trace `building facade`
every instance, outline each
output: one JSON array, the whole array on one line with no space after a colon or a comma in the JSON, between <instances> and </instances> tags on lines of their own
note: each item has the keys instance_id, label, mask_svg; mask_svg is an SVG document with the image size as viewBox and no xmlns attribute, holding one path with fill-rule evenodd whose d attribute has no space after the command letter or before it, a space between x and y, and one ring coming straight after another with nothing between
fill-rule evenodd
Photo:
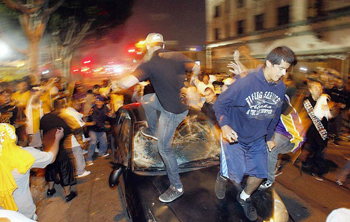
<instances>
[{"instance_id":1,"label":"building facade","mask_svg":"<svg viewBox=\"0 0 350 222\"><path fill-rule=\"evenodd\" d=\"M298 65L292 69L293 73L308 72L318 67L331 68L336 70L340 73L344 80L347 80L349 72L350 38L350 0L315 0L206 0L207 46L206 54L207 60L207 69L213 72L227 72L227 64L229 60L233 60L233 52L240 48L242 62L250 68L254 68L252 63L248 62L253 58L263 60L269 51L278 46L284 45L289 47L295 52L298 57Z\"/></svg>"}]
</instances>

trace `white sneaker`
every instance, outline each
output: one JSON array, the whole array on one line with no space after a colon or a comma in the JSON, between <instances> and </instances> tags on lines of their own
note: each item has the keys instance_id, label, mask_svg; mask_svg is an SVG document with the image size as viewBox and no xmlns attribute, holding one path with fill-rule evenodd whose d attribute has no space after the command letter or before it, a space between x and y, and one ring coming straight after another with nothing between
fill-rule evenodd
<instances>
[{"instance_id":1,"label":"white sneaker","mask_svg":"<svg viewBox=\"0 0 350 222\"><path fill-rule=\"evenodd\" d=\"M111 154L108 153L106 153L101 155L98 157L103 157L101 158L107 157Z\"/></svg>"},{"instance_id":2,"label":"white sneaker","mask_svg":"<svg viewBox=\"0 0 350 222\"><path fill-rule=\"evenodd\" d=\"M86 161L86 166L92 166L94 164L93 161Z\"/></svg>"},{"instance_id":3,"label":"white sneaker","mask_svg":"<svg viewBox=\"0 0 350 222\"><path fill-rule=\"evenodd\" d=\"M92 172L88 171L85 170L84 173L77 175L76 178L81 178L87 176Z\"/></svg>"},{"instance_id":4,"label":"white sneaker","mask_svg":"<svg viewBox=\"0 0 350 222\"><path fill-rule=\"evenodd\" d=\"M272 183L270 183L266 181L264 182L259 186L259 190L262 190L270 188L272 185Z\"/></svg>"}]
</instances>

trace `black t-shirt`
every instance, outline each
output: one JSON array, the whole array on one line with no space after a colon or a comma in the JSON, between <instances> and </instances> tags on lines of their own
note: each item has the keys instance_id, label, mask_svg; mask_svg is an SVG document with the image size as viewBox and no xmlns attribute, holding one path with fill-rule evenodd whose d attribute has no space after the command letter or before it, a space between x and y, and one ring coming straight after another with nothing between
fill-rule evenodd
<instances>
[{"instance_id":1,"label":"black t-shirt","mask_svg":"<svg viewBox=\"0 0 350 222\"><path fill-rule=\"evenodd\" d=\"M314 124L313 123L310 117L308 116L310 118L311 122L311 124L308 130L306 135L307 141L306 141L307 143L316 144L323 147L327 146L327 144L328 140L323 140ZM328 122L327 118L324 117L321 121L324 127L327 131L328 133ZM307 99L309 100L314 109L317 101L314 101L310 95Z\"/></svg>"},{"instance_id":2,"label":"black t-shirt","mask_svg":"<svg viewBox=\"0 0 350 222\"><path fill-rule=\"evenodd\" d=\"M173 113L178 114L188 110L188 106L182 103L180 97L180 90L184 85L184 81L186 76L185 63L193 63L193 61L187 57L180 53L176 52L171 52L163 49L159 49L153 53L152 58L148 61L140 65L137 69L142 70L141 74L135 74L139 72L135 72L133 75L140 81L143 81L149 79L162 106L165 110Z\"/></svg>"},{"instance_id":3,"label":"black t-shirt","mask_svg":"<svg viewBox=\"0 0 350 222\"><path fill-rule=\"evenodd\" d=\"M201 110L201 112L205 114L210 120L213 124L216 124L217 122L216 115L215 117L215 112L213 108L213 104L208 104L210 103L205 102L202 107Z\"/></svg>"},{"instance_id":4,"label":"black t-shirt","mask_svg":"<svg viewBox=\"0 0 350 222\"><path fill-rule=\"evenodd\" d=\"M40 121L40 129L43 130L43 135L52 129L59 127L62 127L64 130L64 137L61 139L58 153L56 159L56 161L59 161L66 160L68 157L67 151L64 149L63 144L64 141L69 134L71 134L71 131L69 127L63 119L57 115L52 113L48 113L43 116Z\"/></svg>"}]
</instances>

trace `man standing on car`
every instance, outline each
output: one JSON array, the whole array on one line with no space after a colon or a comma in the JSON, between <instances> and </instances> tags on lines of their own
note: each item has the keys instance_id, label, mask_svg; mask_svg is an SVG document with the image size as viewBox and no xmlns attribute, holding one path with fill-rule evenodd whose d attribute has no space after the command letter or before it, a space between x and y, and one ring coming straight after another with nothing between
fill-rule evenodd
<instances>
[{"instance_id":1,"label":"man standing on car","mask_svg":"<svg viewBox=\"0 0 350 222\"><path fill-rule=\"evenodd\" d=\"M200 73L200 67L187 57L180 53L176 52L171 52L164 49L164 45L163 36L158 33L150 33L146 39L146 43L149 59L145 62L138 66L136 70L129 76L124 78L118 82L122 88L128 88L144 80L149 79L156 93L144 95L142 103L147 119L148 127L141 130L142 134L147 137L158 140L157 146L164 163L170 182L170 188L158 198L162 202L172 202L184 193L183 186L180 179L177 161L171 146L173 137L177 126L184 120L188 113L188 106L182 103L180 97L180 89L184 86L185 76L185 70L192 70L196 76ZM160 111L160 116L158 121L157 111Z\"/></svg>"},{"instance_id":2,"label":"man standing on car","mask_svg":"<svg viewBox=\"0 0 350 222\"><path fill-rule=\"evenodd\" d=\"M271 139L280 116L285 93L285 86L281 78L286 72L290 65L294 64L295 56L293 51L286 46L274 48L267 56L264 68L259 69L232 84L224 93L219 96L214 104L214 109L219 125L222 130L222 137L226 140L222 140L221 163L220 175L218 177L215 189L217 195L221 200L225 195L226 178L237 183L241 183L244 175L248 175L247 183L242 192L237 195L237 199L243 208L246 216L249 220L254 221L258 218L256 210L252 204L250 196L259 186L268 173L267 166L267 147L270 151L275 145L274 141Z\"/></svg>"}]
</instances>

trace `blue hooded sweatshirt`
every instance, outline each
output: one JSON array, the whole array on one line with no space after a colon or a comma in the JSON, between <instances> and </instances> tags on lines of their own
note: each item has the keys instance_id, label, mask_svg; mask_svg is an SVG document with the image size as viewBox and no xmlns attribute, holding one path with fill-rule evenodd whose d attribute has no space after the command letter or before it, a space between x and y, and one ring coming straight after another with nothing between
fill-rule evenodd
<instances>
[{"instance_id":1,"label":"blue hooded sweatshirt","mask_svg":"<svg viewBox=\"0 0 350 222\"><path fill-rule=\"evenodd\" d=\"M243 78L239 79L234 83L223 93L219 96L214 104L214 110L219 126L229 125L238 135L238 141L246 144L254 141L262 137L266 136L266 141L270 140L273 135L276 126L280 117L285 93L285 86L282 80L277 83L269 83L265 78L262 67Z\"/></svg>"}]
</instances>

